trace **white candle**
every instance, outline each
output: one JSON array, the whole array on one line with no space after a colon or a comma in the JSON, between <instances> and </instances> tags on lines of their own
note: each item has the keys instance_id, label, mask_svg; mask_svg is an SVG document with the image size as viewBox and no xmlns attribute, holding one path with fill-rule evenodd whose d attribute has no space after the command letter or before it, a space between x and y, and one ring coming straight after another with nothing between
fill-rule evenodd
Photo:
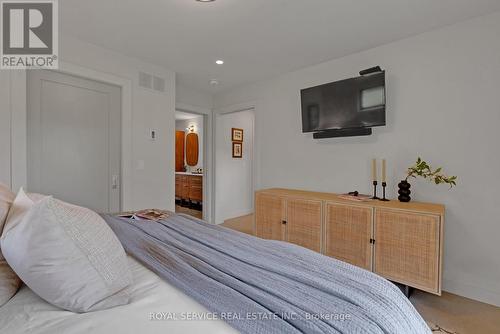
<instances>
[{"instance_id":1,"label":"white candle","mask_svg":"<svg viewBox=\"0 0 500 334\"><path fill-rule=\"evenodd\" d=\"M386 182L386 159L383 159L382 162L382 182Z\"/></svg>"},{"instance_id":2,"label":"white candle","mask_svg":"<svg viewBox=\"0 0 500 334\"><path fill-rule=\"evenodd\" d=\"M377 181L377 166L376 159L372 159L372 179L373 181Z\"/></svg>"}]
</instances>

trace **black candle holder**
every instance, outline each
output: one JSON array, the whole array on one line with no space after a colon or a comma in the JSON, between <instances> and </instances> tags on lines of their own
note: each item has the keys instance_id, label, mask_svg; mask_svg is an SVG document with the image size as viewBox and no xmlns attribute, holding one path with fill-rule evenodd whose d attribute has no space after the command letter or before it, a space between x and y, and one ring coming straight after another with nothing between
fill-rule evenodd
<instances>
[{"instance_id":1,"label":"black candle holder","mask_svg":"<svg viewBox=\"0 0 500 334\"><path fill-rule=\"evenodd\" d=\"M375 194L373 196L372 199L379 199L379 197L377 197L377 187L378 183L377 181L373 181L374 191L373 193Z\"/></svg>"},{"instance_id":2,"label":"black candle holder","mask_svg":"<svg viewBox=\"0 0 500 334\"><path fill-rule=\"evenodd\" d=\"M387 184L386 182L382 182L383 193L383 197L379 200L382 201L388 201L390 200L386 198L386 188Z\"/></svg>"}]
</instances>

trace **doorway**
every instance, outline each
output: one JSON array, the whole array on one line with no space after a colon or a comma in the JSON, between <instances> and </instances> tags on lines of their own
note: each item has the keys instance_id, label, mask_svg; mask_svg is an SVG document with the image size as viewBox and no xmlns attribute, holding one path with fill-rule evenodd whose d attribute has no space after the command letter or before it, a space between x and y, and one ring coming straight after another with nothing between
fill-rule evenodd
<instances>
[{"instance_id":1,"label":"doorway","mask_svg":"<svg viewBox=\"0 0 500 334\"><path fill-rule=\"evenodd\" d=\"M31 70L27 76L27 99L28 105L27 126L28 136L27 140L28 152L28 191L50 194L59 199L103 213L118 212L121 208L121 87L58 72L39 70Z\"/></svg>"},{"instance_id":2,"label":"doorway","mask_svg":"<svg viewBox=\"0 0 500 334\"><path fill-rule=\"evenodd\" d=\"M175 209L176 213L186 214L203 220L207 201L205 197L206 189L205 165L206 157L206 115L204 115L177 110L175 114L176 123L175 144Z\"/></svg>"},{"instance_id":3,"label":"doorway","mask_svg":"<svg viewBox=\"0 0 500 334\"><path fill-rule=\"evenodd\" d=\"M214 220L216 224L228 223L232 221L241 219L250 221L254 210L254 134L255 112L254 108L229 112L214 114L215 132L214 137L215 187Z\"/></svg>"}]
</instances>

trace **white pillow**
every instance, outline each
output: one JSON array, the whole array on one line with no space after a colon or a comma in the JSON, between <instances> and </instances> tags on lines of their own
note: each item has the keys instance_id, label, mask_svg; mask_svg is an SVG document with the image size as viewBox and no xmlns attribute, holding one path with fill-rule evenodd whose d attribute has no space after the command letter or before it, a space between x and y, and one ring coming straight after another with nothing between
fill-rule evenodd
<instances>
[{"instance_id":1,"label":"white pillow","mask_svg":"<svg viewBox=\"0 0 500 334\"><path fill-rule=\"evenodd\" d=\"M12 206L13 213L6 222L1 242L5 257L9 264L28 287L48 302L61 308L75 312L86 312L104 309L128 303L130 297L122 290L131 283L131 274L128 267L125 251L114 233L100 216L91 210L62 202L51 197L46 197L34 204L21 189ZM27 203L32 203L28 211L18 210L18 206L25 209Z\"/></svg>"},{"instance_id":2,"label":"white pillow","mask_svg":"<svg viewBox=\"0 0 500 334\"><path fill-rule=\"evenodd\" d=\"M11 297L15 295L21 284L21 281L15 273L10 267L3 256L0 248L0 306L6 303ZM9 188L4 185L0 183L0 235L1 235L5 221L7 217L10 208L15 198L15 194L11 192Z\"/></svg>"},{"instance_id":3,"label":"white pillow","mask_svg":"<svg viewBox=\"0 0 500 334\"><path fill-rule=\"evenodd\" d=\"M46 195L45 195L37 193L26 193L27 197L33 201L35 203L39 202L40 201L46 197L48 196Z\"/></svg>"}]
</instances>

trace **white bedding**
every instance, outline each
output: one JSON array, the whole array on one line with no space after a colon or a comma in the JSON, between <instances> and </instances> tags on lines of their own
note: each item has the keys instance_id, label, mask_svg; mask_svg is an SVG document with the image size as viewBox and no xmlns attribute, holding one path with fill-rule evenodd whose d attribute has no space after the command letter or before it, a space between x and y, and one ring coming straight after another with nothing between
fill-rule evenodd
<instances>
[{"instance_id":1,"label":"white bedding","mask_svg":"<svg viewBox=\"0 0 500 334\"><path fill-rule=\"evenodd\" d=\"M162 280L155 274L133 259L129 257L129 263L133 278L133 284L126 289L131 297L131 302L127 305L100 311L78 314L62 310L45 302L25 286L8 302L0 308L0 333L4 334L39 333L63 333L67 334L86 333L100 334L127 333L137 333L141 334L156 333L208 333L238 333L222 320L183 320L183 318L210 315L205 308L167 283ZM150 320L152 312L157 317L166 317L170 320ZM178 320L171 320L175 316Z\"/></svg>"}]
</instances>

